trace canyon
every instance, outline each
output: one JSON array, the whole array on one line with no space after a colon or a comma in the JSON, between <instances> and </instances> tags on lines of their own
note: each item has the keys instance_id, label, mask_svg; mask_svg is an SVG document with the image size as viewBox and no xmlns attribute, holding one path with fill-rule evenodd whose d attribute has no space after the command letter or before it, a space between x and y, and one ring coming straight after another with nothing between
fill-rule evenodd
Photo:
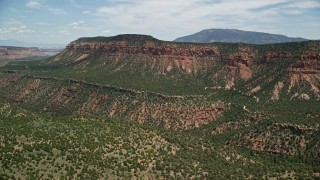
<instances>
[{"instance_id":1,"label":"canyon","mask_svg":"<svg viewBox=\"0 0 320 180\"><path fill-rule=\"evenodd\" d=\"M0 117L9 118L53 118L54 123L72 117L83 129L82 122L88 123L93 126L98 122L106 122L116 127L111 130L117 132L120 127L139 128L128 136L134 138L134 134L148 130L159 135L154 137L149 134L147 138L153 137L151 144L170 144L171 149L166 149L166 157L172 158L167 165L157 164L146 157L141 155L129 164L141 164L139 172L143 169L149 173L148 177L155 177L151 167L164 167L164 175L170 173L175 177L189 177L191 167L196 168L198 163L192 160L197 159L204 170L198 169L202 174L197 177L217 177L214 170L210 169L215 161L206 161L213 157L218 159L220 165L224 163L242 169L242 177L260 177L265 176L266 165L277 168L268 170L270 177L282 177L290 170L292 178L302 175L316 178L319 164L319 143L320 55L320 41L312 41L259 45L236 43L217 43L203 44L160 41L150 36L125 34L111 37L81 38L70 43L62 52L42 60L32 61L14 61L0 68ZM129 148L116 145L120 153L103 151L102 162L115 154L118 158L128 153ZM188 173L180 172L169 168L177 166L171 164L177 158L192 162L193 165L181 163ZM278 174L279 162L291 164ZM192 158L186 157L182 152L194 155L195 150L202 155ZM123 133L115 138L121 137L120 142L127 142L127 137L122 137ZM305 166L306 172L296 168L297 164ZM260 175L254 170L264 167ZM98 147L91 152L99 152ZM92 141L98 143L98 138ZM135 152L141 152L134 147ZM70 138L74 135L72 130ZM114 147L108 144L108 148Z\"/></svg>"},{"instance_id":2,"label":"canyon","mask_svg":"<svg viewBox=\"0 0 320 180\"><path fill-rule=\"evenodd\" d=\"M109 71L114 74L125 72L130 72L138 74L150 73L163 75L174 81L187 77L194 78L201 81L206 78L207 88L212 88L223 87L227 89L236 88L249 92L257 86L265 86L270 85L289 96L294 98L299 96L305 94L319 98L319 88L318 90L320 62L319 55L319 41L313 41L267 45L233 44L225 44L221 43L207 44L181 43L160 41L151 37L135 35L124 35L116 37L98 40L92 39L80 39L69 44L64 51L50 59L48 63L59 65L69 69L81 71L83 76L87 76L92 68L96 73L100 71ZM298 87L301 82L308 84L309 88L305 87L303 90ZM283 83L282 89L275 86L279 83ZM291 91L295 86L299 88L295 92ZM279 81L275 81L277 76L281 76ZM258 91L250 94L259 94ZM274 93L269 96L274 96Z\"/></svg>"}]
</instances>

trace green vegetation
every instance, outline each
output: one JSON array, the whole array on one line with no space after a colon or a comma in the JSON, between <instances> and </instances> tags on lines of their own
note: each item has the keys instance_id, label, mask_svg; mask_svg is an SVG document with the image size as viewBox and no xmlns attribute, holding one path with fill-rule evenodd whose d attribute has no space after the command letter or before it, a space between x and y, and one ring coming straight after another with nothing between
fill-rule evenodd
<instances>
[{"instance_id":1,"label":"green vegetation","mask_svg":"<svg viewBox=\"0 0 320 180\"><path fill-rule=\"evenodd\" d=\"M163 74L156 74L153 72L146 72L141 74L139 70L126 71L114 72L113 67L109 68L110 67L106 66L102 69L98 69L94 68L95 64L99 67L99 63L103 63L104 59L99 59L87 69L89 70L81 71L76 71L72 66L66 67L61 68L61 65L55 64L47 64L47 61L19 62L13 62L3 68L7 70L14 70L25 71L32 70L34 75L40 76L53 77L70 78L113 85L129 89L133 89L142 91L146 91L157 92L172 95L184 95L205 94L209 94L210 90L205 88L212 85L212 82L209 80L205 81L201 80L198 76L190 76L186 74L181 74L179 79ZM123 64L127 63L125 59Z\"/></svg>"},{"instance_id":2,"label":"green vegetation","mask_svg":"<svg viewBox=\"0 0 320 180\"><path fill-rule=\"evenodd\" d=\"M93 43L100 42L117 41L123 41L128 42L133 45L138 45L142 43L140 42L148 41L157 42L161 42L160 40L156 39L151 36L147 35L141 35L135 34L137 35L129 34L122 34L124 35L120 35L109 37L105 37L101 36L95 37L86 37L80 38L73 42L95 42Z\"/></svg>"},{"instance_id":3,"label":"green vegetation","mask_svg":"<svg viewBox=\"0 0 320 180\"><path fill-rule=\"evenodd\" d=\"M162 61L175 61L175 56L154 56L144 53L108 53L101 47L89 53L87 48L65 51L53 57L44 60L11 62L0 69L0 179L52 179L57 178L70 179L127 179L131 178L146 179L265 179L273 178L284 179L306 179L319 178L320 163L320 103L316 89L320 84L316 71L318 67L312 53L320 52L319 41L263 45L234 44L216 43L207 45L199 44L163 42L148 36L137 36L125 35L113 37L82 38L74 42L114 42L125 41L132 47L150 41L156 45L166 45L165 47L200 49L204 52L211 48L219 49L219 56L197 57L197 71L189 72L177 65L168 72ZM308 74L293 76L289 69L304 57L301 56L307 52L311 53L309 62L303 62L297 65L315 65ZM248 81L241 77L241 71L245 73L252 71L253 75ZM246 62L238 62L252 58L249 71L242 69ZM225 88L227 80L233 80L236 86ZM269 52L276 52L270 60L264 56Z\"/></svg>"},{"instance_id":4,"label":"green vegetation","mask_svg":"<svg viewBox=\"0 0 320 180\"><path fill-rule=\"evenodd\" d=\"M5 65L9 62L5 60L1 60L0 63L0 67L6 66Z\"/></svg>"},{"instance_id":5,"label":"green vegetation","mask_svg":"<svg viewBox=\"0 0 320 180\"><path fill-rule=\"evenodd\" d=\"M172 45L176 48L190 48L190 49L207 47L217 48L221 52L220 57L204 57L198 58L199 63L205 63L205 67L199 67L196 72L188 73L184 70L175 66L169 72L165 71L167 67L162 64L162 60L160 56L151 56L143 54L134 54L124 53L116 55L106 55L102 48L93 51L82 59L74 61L88 52L88 49L81 49L74 51L63 51L62 53L44 60L34 61L11 62L0 69L25 71L40 76L70 78L112 85L135 90L156 92L171 95L208 95L212 93L211 87L225 87L227 80L232 78L228 69L223 69L225 64L229 62L229 55L237 52L242 48L247 48L255 57L250 68L252 69L254 76L246 81L241 78L237 69L234 79L236 90L246 91L248 87L254 87L258 85L262 85L261 98L265 97L270 98L274 85L279 81L290 81L287 76L288 68L298 61L302 53L306 51L319 51L319 41L314 41L261 45L219 43L209 44L177 43L157 41L158 45L168 46ZM135 35L124 36L87 38L81 38L74 42L112 42L123 41L133 43L129 47L140 46L146 41L153 41L152 37ZM289 59L279 57L275 58L270 62L264 62L264 55L269 52L283 52L291 55ZM174 56L167 60L175 61ZM311 88L305 87L303 91ZM152 64L154 60L157 64ZM217 73L217 78L213 76ZM270 78L274 79L269 82ZM268 97L265 93L269 93Z\"/></svg>"},{"instance_id":6,"label":"green vegetation","mask_svg":"<svg viewBox=\"0 0 320 180\"><path fill-rule=\"evenodd\" d=\"M1 105L0 128L0 177L5 178L87 178L91 179L104 178L166 178L170 179L203 178L213 179L238 178L289 177L313 177L313 167L304 161L294 161L291 156L281 156L269 154L258 154L241 148L235 149L231 146L223 146L205 137L188 133L156 129L149 126L140 125L135 122L114 118L95 119L91 118L72 118L68 117L50 118L35 116L30 117L26 111L16 110L9 114L3 109L9 109L8 105Z\"/></svg>"}]
</instances>

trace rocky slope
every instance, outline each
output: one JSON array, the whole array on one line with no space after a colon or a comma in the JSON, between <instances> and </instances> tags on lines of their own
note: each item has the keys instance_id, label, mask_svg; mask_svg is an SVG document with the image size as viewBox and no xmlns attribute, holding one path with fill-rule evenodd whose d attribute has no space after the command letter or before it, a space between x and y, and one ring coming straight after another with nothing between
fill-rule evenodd
<instances>
[{"instance_id":1,"label":"rocky slope","mask_svg":"<svg viewBox=\"0 0 320 180\"><path fill-rule=\"evenodd\" d=\"M59 61L66 65L75 64L80 68L84 68L94 62L84 61L82 60L88 59L94 55L98 55L97 59L103 58L106 64L109 59L114 65L125 56L129 61L126 66L132 66L135 64L141 64L145 70L154 70L159 73L169 73L175 69L183 70L187 73L192 74L197 72L202 73L206 71L207 67L211 67L218 61L219 57L217 46L199 46L193 47L188 44L186 48L167 42L163 42L147 36L126 35L103 40L101 42L90 39L87 41L83 38L69 44L64 51L53 59L53 62ZM126 68L123 66L115 67L115 71ZM71 61L65 60L69 57L74 57ZM204 61L199 62L200 58Z\"/></svg>"},{"instance_id":2,"label":"rocky slope","mask_svg":"<svg viewBox=\"0 0 320 180\"><path fill-rule=\"evenodd\" d=\"M32 76L28 75L2 74L0 77L0 94L3 99L12 103L18 103L21 107L36 109L44 113L71 115L80 117L95 116L99 117L104 116L114 117L114 116L136 121L142 124L147 124L168 129L178 129L183 130L198 127L216 119L220 116L228 109L228 105L220 101L212 100L206 97L196 97L168 96L157 93L135 91L121 88L71 79L65 79L46 77Z\"/></svg>"},{"instance_id":3,"label":"rocky slope","mask_svg":"<svg viewBox=\"0 0 320 180\"><path fill-rule=\"evenodd\" d=\"M222 88L229 89L234 88L240 88L246 91L250 94L256 94L267 91L269 99L277 100L283 93L288 97L308 99L314 97L319 98L319 67L320 41L313 41L266 45L230 44L223 44L219 43L207 44L179 43L160 41L149 36L137 35L121 35L113 37L83 38L69 44L64 51L49 60L49 64L62 66L61 70L65 69L74 72L75 76L83 76L89 78L90 73L113 74L113 75L131 72L135 76L149 74L164 76L175 81L188 78L194 78L198 81L205 82L205 87L199 87L202 89L209 88L213 89ZM307 84L301 89L298 85ZM74 76L71 73L67 76Z\"/></svg>"},{"instance_id":4,"label":"rocky slope","mask_svg":"<svg viewBox=\"0 0 320 180\"><path fill-rule=\"evenodd\" d=\"M32 57L43 57L47 56L46 54L41 52L38 48L28 48L18 47L4 46L0 46L0 60L13 60L24 59Z\"/></svg>"},{"instance_id":5,"label":"rocky slope","mask_svg":"<svg viewBox=\"0 0 320 180\"><path fill-rule=\"evenodd\" d=\"M282 35L273 34L258 32L246 31L234 29L206 29L191 35L186 36L175 39L174 41L179 42L185 42L208 43L217 42L238 43L261 44L281 43L288 42L297 42L304 41L307 39L299 38L295 38L289 37Z\"/></svg>"},{"instance_id":6,"label":"rocky slope","mask_svg":"<svg viewBox=\"0 0 320 180\"><path fill-rule=\"evenodd\" d=\"M120 35L112 37L82 38L69 44L64 51L45 60L28 62L24 61L11 63L2 68L0 76L0 101L33 113L54 117L68 116L77 117L109 117L126 119L146 125L180 131L222 144L224 148L231 146L255 158L255 153L266 153L277 161L278 157L270 154L282 155L294 159L294 163L303 162L313 167L319 167L319 124L320 41L312 41L264 45L234 44L219 43L205 44L166 42L155 39L150 36L136 35ZM7 108L3 112L11 113L11 109ZM166 89L173 93L163 93ZM266 157L257 155L260 160ZM230 161L231 155L225 159ZM318 173L319 169L312 171ZM234 155L236 159L240 156Z\"/></svg>"}]
</instances>

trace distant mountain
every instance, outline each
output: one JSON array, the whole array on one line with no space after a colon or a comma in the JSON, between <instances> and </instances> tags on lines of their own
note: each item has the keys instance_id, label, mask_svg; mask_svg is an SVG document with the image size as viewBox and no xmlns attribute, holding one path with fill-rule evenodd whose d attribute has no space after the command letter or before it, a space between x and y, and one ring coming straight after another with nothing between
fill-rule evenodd
<instances>
[{"instance_id":1,"label":"distant mountain","mask_svg":"<svg viewBox=\"0 0 320 180\"><path fill-rule=\"evenodd\" d=\"M64 47L52 47L50 48L39 48L40 51L45 54L51 56L55 55L59 53L64 50Z\"/></svg>"},{"instance_id":2,"label":"distant mountain","mask_svg":"<svg viewBox=\"0 0 320 180\"><path fill-rule=\"evenodd\" d=\"M300 38L295 38L289 37L282 35L272 34L259 32L247 31L240 30L234 29L206 29L191 35L186 36L175 39L174 41L179 42L189 42L202 43L221 42L238 43L261 44L281 43L288 42L296 42L305 41L308 39Z\"/></svg>"},{"instance_id":3,"label":"distant mountain","mask_svg":"<svg viewBox=\"0 0 320 180\"><path fill-rule=\"evenodd\" d=\"M9 39L10 40L1 40L0 38L0 46L7 46L24 47L41 47L52 48L52 47L59 48L67 46L64 44L47 44L37 43L33 43L21 41Z\"/></svg>"},{"instance_id":4,"label":"distant mountain","mask_svg":"<svg viewBox=\"0 0 320 180\"><path fill-rule=\"evenodd\" d=\"M33 47L22 47L4 46L0 46L0 61L3 60L25 60L40 59L38 58L49 56L43 52L40 51L39 48Z\"/></svg>"}]
</instances>

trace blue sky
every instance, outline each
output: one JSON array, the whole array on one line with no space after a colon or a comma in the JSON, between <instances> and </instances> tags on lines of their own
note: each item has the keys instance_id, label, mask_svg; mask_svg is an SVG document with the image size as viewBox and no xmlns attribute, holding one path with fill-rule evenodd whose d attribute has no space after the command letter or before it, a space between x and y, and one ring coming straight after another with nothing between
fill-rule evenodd
<instances>
[{"instance_id":1,"label":"blue sky","mask_svg":"<svg viewBox=\"0 0 320 180\"><path fill-rule=\"evenodd\" d=\"M203 29L216 28L233 28L237 29L282 34L293 37L302 37L312 39L320 39L320 0L0 0L0 39L11 39L37 43L43 43L66 44L80 37L103 36L110 36L127 33L134 34L147 34L163 40L172 40L178 37L195 33Z\"/></svg>"}]
</instances>

